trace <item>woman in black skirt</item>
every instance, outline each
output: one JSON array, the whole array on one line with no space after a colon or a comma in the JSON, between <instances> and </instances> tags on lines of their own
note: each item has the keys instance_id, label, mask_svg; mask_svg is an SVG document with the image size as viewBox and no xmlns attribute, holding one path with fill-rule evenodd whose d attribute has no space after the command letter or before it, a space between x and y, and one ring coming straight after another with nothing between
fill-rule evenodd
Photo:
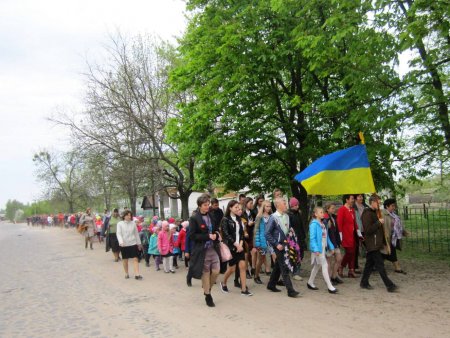
<instances>
[{"instance_id":1,"label":"woman in black skirt","mask_svg":"<svg viewBox=\"0 0 450 338\"><path fill-rule=\"evenodd\" d=\"M128 269L128 259L133 259L133 263L136 281L143 279L139 272L139 263L138 258L139 254L139 250L142 250L142 247L138 231L135 223L132 219L132 212L128 210L124 212L122 217L123 221L119 222L117 226L117 231L116 235L121 249L121 252L125 274L125 278L128 279L129 278Z\"/></svg>"},{"instance_id":2,"label":"woman in black skirt","mask_svg":"<svg viewBox=\"0 0 450 338\"><path fill-rule=\"evenodd\" d=\"M240 215L241 217L242 211L241 206L237 200L232 200L228 203L224 218L222 218L221 227L223 235L223 241L229 248L233 258L228 262L229 266L224 275L224 280L220 284L222 292L227 293L229 292L227 285L227 281L230 276L235 273L237 265L240 274L241 284L241 295L246 296L251 296L253 295L248 289L246 285L246 267L244 245L244 233Z\"/></svg>"}]
</instances>

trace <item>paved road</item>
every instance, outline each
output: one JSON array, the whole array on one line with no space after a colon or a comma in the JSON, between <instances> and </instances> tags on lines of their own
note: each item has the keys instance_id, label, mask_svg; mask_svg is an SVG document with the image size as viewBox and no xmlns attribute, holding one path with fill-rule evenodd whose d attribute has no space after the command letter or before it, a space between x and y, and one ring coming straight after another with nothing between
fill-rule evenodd
<instances>
[{"instance_id":1,"label":"paved road","mask_svg":"<svg viewBox=\"0 0 450 338\"><path fill-rule=\"evenodd\" d=\"M110 253L105 253L103 247L96 243L93 250L85 250L82 238L73 230L55 228L49 229L32 228L22 224L16 225L0 223L0 265L2 269L0 277L0 337L195 337L227 337L246 336L267 337L282 336L286 337L369 336L431 336L444 336L448 333L450 307L448 299L448 271L441 273L443 283L433 299L426 295L413 299L406 286L408 279L401 275L395 281L404 286L400 293L393 295L387 293L382 287L379 278L374 278L375 290L368 293L358 289L358 280L348 281L341 287L339 296L328 295L322 280L316 281L321 291L315 292L305 290L305 282L294 282L303 295L298 299L290 299L284 294L274 294L265 290L264 286L249 285L255 296L249 298L240 296L236 288L228 296L213 289L216 308L212 309L206 307L198 281L194 281L194 288L185 287L185 271L183 266L173 275L154 271L154 267L146 268L141 264L144 280L124 279L120 263L114 263ZM435 305L428 304L432 299Z\"/></svg>"}]
</instances>

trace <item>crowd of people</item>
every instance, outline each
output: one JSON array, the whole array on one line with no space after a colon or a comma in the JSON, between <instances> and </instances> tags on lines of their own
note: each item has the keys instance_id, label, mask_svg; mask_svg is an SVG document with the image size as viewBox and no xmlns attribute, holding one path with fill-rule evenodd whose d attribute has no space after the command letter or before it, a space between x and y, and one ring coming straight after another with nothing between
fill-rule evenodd
<instances>
[{"instance_id":1,"label":"crowd of people","mask_svg":"<svg viewBox=\"0 0 450 338\"><path fill-rule=\"evenodd\" d=\"M360 288L372 290L369 280L372 271L378 271L389 293L398 289L387 275L383 260L392 262L396 273L407 274L401 268L397 258L397 250L401 250L401 238L407 234L399 216L395 213L396 201L388 198L381 209L378 195L371 195L366 205L364 194L343 195L343 206L328 202L324 208L318 206L313 209L309 223L300 210L298 201L294 196L287 201L276 188L271 202L261 195L254 199L241 194L238 200L231 200L223 213L217 199L204 194L197 199L197 208L188 220L176 219L171 216L167 219L136 217L127 208L120 216L118 208L100 215L92 213L90 207L83 213L68 216L66 223L76 227L84 237L85 249L94 249L93 244L95 237L100 243L104 240L107 252L112 251L115 262L122 261L125 278L130 279L129 263L131 259L135 280L142 280L139 261L144 260L146 267L150 267L152 260L156 270L172 275L179 267L177 262L183 262L187 269L186 284L191 287L193 278L201 280L206 304L210 307L216 306L211 293L216 284L224 294L230 293L229 281L233 277L234 287L239 288L242 296L253 296L248 280L254 280L253 286L264 284L261 275L270 276L267 282L266 289L272 292L281 292L280 286L285 287L288 296L294 298L299 295L291 279L302 281L300 273L308 247L311 254L311 272L306 285L307 289L314 291L320 290L314 281L320 269L329 294L338 294L337 285L344 283L344 278L354 279L360 275ZM364 269L359 266L359 257L366 257ZM31 224L40 224L41 216L35 221L33 216Z\"/></svg>"}]
</instances>

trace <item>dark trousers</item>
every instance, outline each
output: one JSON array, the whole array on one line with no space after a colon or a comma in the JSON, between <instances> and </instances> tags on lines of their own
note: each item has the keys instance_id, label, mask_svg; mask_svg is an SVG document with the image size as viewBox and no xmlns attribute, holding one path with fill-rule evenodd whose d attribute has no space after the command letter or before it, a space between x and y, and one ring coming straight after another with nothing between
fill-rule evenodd
<instances>
[{"instance_id":1,"label":"dark trousers","mask_svg":"<svg viewBox=\"0 0 450 338\"><path fill-rule=\"evenodd\" d=\"M366 257L366 261L363 273L361 279L361 285L366 286L369 284L369 278L372 272L374 267L379 273L386 287L390 287L394 285L394 284L388 277L385 269L384 264L383 258L379 250L367 252Z\"/></svg>"},{"instance_id":2,"label":"dark trousers","mask_svg":"<svg viewBox=\"0 0 450 338\"><path fill-rule=\"evenodd\" d=\"M284 252L274 248L274 251L276 255L276 260L267 286L271 288L275 287L280 277L280 274L286 287L288 293L295 291L292 284L290 277L290 272L287 266L284 261Z\"/></svg>"},{"instance_id":3,"label":"dark trousers","mask_svg":"<svg viewBox=\"0 0 450 338\"><path fill-rule=\"evenodd\" d=\"M359 269L359 260L360 246L360 242L358 237L356 233L356 231L354 236L355 240L355 245L356 243L355 250L355 266L354 264L355 269Z\"/></svg>"},{"instance_id":4,"label":"dark trousers","mask_svg":"<svg viewBox=\"0 0 450 338\"><path fill-rule=\"evenodd\" d=\"M146 263L149 263L150 257L150 255L148 253L148 245L143 245L143 256L144 258Z\"/></svg>"}]
</instances>

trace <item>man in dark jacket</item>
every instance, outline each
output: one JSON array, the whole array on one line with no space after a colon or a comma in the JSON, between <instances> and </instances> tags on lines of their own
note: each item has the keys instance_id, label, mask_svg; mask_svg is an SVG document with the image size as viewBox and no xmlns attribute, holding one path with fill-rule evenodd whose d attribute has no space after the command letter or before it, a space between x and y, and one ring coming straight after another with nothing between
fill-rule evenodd
<instances>
[{"instance_id":1,"label":"man in dark jacket","mask_svg":"<svg viewBox=\"0 0 450 338\"><path fill-rule=\"evenodd\" d=\"M300 253L302 261L304 257L304 252L306 249L306 237L304 224L301 212L299 209L299 201L293 196L289 201L290 208L288 211L289 219L291 227L293 228L297 237L300 248ZM294 268L293 277L296 280L302 280L299 274L300 270L300 263Z\"/></svg>"},{"instance_id":2,"label":"man in dark jacket","mask_svg":"<svg viewBox=\"0 0 450 338\"><path fill-rule=\"evenodd\" d=\"M388 292L393 292L398 288L388 277L385 270L384 263L380 250L386 244L385 239L383 225L384 221L383 217L379 218L376 211L379 209L379 197L376 195L372 195L369 199L369 208L364 209L361 218L365 236L365 244L367 252L365 265L360 284L361 288L370 290L373 288L369 283L369 278L374 267L378 271L386 287Z\"/></svg>"},{"instance_id":3,"label":"man in dark jacket","mask_svg":"<svg viewBox=\"0 0 450 338\"><path fill-rule=\"evenodd\" d=\"M211 206L209 211L214 220L215 224L220 224L224 216L224 212L222 210L219 206L219 202L217 198L212 198L211 201Z\"/></svg>"},{"instance_id":4,"label":"man in dark jacket","mask_svg":"<svg viewBox=\"0 0 450 338\"><path fill-rule=\"evenodd\" d=\"M281 276L286 287L288 296L295 298L300 294L293 287L289 274L289 269L285 261L284 255L287 236L290 227L289 218L286 213L287 207L286 201L282 198L278 197L274 202L277 211L270 216L265 233L267 242L271 245L276 255L276 260L267 287L267 289L273 292L277 292L282 291L275 287L281 275Z\"/></svg>"}]
</instances>

